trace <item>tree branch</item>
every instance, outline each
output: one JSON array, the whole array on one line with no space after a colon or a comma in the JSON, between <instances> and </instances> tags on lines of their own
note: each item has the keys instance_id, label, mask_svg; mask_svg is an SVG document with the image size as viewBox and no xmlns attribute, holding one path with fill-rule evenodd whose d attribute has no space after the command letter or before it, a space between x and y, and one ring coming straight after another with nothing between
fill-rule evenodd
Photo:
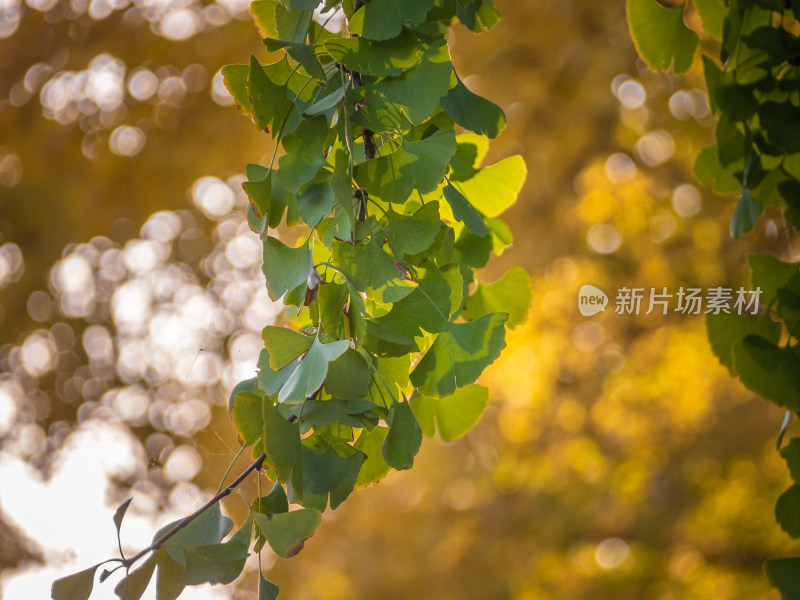
<instances>
[{"instance_id":1,"label":"tree branch","mask_svg":"<svg viewBox=\"0 0 800 600\"><path fill-rule=\"evenodd\" d=\"M131 558L122 560L122 564L127 568L131 566L148 552L158 550L165 543L181 530L187 526L209 508L220 501L238 487L251 472L260 470L267 455L263 453L251 464L230 484L197 510L180 521L169 531L160 538L152 543L149 547L141 551Z\"/></svg>"}]
</instances>

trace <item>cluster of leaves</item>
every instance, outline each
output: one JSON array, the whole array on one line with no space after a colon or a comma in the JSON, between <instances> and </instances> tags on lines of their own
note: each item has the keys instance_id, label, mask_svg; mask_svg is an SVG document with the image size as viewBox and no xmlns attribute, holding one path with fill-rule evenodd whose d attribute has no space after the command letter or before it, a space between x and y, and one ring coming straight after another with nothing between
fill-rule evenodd
<instances>
[{"instance_id":1,"label":"cluster of leaves","mask_svg":"<svg viewBox=\"0 0 800 600\"><path fill-rule=\"evenodd\" d=\"M392 469L410 469L424 434L454 440L473 428L488 403L488 390L475 382L505 347L505 331L523 321L531 297L530 281L524 270L515 267L494 283L479 283L474 272L512 243L511 231L499 215L514 203L525 178L525 165L519 155L482 167L489 137L496 137L506 124L502 109L467 89L452 66L445 34L456 19L476 32L493 26L500 17L490 0L387 0L326 2L322 17L344 16L347 25L340 34L331 32L313 18L318 0L256 0L250 8L268 51L281 53L276 62L226 66L222 74L238 108L277 143L270 165L247 165L248 222L263 241L263 268L270 298L289 306L291 327L266 326L257 377L239 383L231 394L228 410L244 449L249 447L255 460L250 470L264 470L275 483L270 494L249 501L249 518L226 542L232 523L220 513L218 500L232 491L239 479L213 499L206 509L158 532L151 547L130 559L117 559L129 572L115 590L119 598L139 599L158 565L158 598L175 599L186 585L231 582L241 573L254 533L257 552L267 543L279 556L294 556L318 526L321 513L344 502L354 489L376 483ZM90 594L96 567L54 583L53 598L81 599ZM274 598L278 590L261 576L260 598ZM149 553L147 560L133 572L129 567ZM456 125L471 132L456 135ZM284 151L275 164L279 144Z\"/></svg>"},{"instance_id":2,"label":"cluster of leaves","mask_svg":"<svg viewBox=\"0 0 800 600\"><path fill-rule=\"evenodd\" d=\"M707 35L719 43L719 63L705 54L702 59L711 108L716 118L716 144L703 150L695 162L696 177L719 193L740 193L729 230L735 238L751 230L766 204L780 209L789 227L800 227L800 39L796 34L800 17L800 2L763 0L692 0ZM709 338L716 356L750 389L788 411L778 442L779 449L792 413L800 413L800 267L766 255L750 255L748 260L752 275L752 286L761 290L761 301L768 309L756 318L731 314L709 315L707 322ZM667 8L652 0L628 0L628 21L640 55L653 68L672 67L677 74L690 68L700 37L684 24L684 7ZM786 598L800 598L800 558L768 560L766 567L769 578ZM779 498L775 513L781 528L794 538L800 537L800 487L796 483ZM800 480L800 438L794 438L781 451L796 482Z\"/></svg>"}]
</instances>

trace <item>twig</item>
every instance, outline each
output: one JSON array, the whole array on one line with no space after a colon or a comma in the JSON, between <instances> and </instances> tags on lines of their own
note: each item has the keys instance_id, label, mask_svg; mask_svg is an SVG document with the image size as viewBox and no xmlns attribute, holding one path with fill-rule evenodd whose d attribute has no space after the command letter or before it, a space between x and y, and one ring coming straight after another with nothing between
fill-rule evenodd
<instances>
[{"instance_id":1,"label":"twig","mask_svg":"<svg viewBox=\"0 0 800 600\"><path fill-rule=\"evenodd\" d=\"M260 470L267 455L263 453L242 472L234 481L205 504L194 512L181 520L168 532L145 549L141 551L131 558L123 560L122 563L127 569L149 552L157 550L165 543L181 530L187 526L209 508L221 501L221 499L229 495L251 472Z\"/></svg>"}]
</instances>

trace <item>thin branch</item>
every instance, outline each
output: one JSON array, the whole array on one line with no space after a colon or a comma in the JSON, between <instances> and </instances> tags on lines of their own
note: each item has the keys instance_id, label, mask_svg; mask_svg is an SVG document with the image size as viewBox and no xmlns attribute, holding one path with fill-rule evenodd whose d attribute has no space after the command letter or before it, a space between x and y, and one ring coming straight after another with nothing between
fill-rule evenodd
<instances>
[{"instance_id":1,"label":"thin branch","mask_svg":"<svg viewBox=\"0 0 800 600\"><path fill-rule=\"evenodd\" d=\"M194 512L180 521L168 532L148 547L130 558L122 561L127 569L131 566L146 554L151 551L157 550L176 534L187 526L209 508L221 501L221 499L229 495L252 471L260 471L267 454L263 453L242 472L234 481L205 504Z\"/></svg>"}]
</instances>

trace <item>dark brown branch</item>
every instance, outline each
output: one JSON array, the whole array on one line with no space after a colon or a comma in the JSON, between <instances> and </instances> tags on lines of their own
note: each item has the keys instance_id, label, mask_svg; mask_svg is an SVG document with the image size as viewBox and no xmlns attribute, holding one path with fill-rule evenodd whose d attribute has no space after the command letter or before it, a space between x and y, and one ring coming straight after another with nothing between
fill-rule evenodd
<instances>
[{"instance_id":1,"label":"dark brown branch","mask_svg":"<svg viewBox=\"0 0 800 600\"><path fill-rule=\"evenodd\" d=\"M168 532L148 547L130 558L122 561L123 565L128 568L150 551L158 550L165 543L208 509L219 502L237 488L251 472L260 470L267 455L263 453L251 464L230 484L197 510L180 521Z\"/></svg>"},{"instance_id":2,"label":"dark brown branch","mask_svg":"<svg viewBox=\"0 0 800 600\"><path fill-rule=\"evenodd\" d=\"M377 154L376 147L374 141L374 132L365 128L363 131L363 135L365 159L368 160L374 158ZM358 72L351 72L351 78L354 88L361 87L362 85L361 74ZM368 0L355 0L354 5L354 11L356 12L366 4Z\"/></svg>"}]
</instances>

